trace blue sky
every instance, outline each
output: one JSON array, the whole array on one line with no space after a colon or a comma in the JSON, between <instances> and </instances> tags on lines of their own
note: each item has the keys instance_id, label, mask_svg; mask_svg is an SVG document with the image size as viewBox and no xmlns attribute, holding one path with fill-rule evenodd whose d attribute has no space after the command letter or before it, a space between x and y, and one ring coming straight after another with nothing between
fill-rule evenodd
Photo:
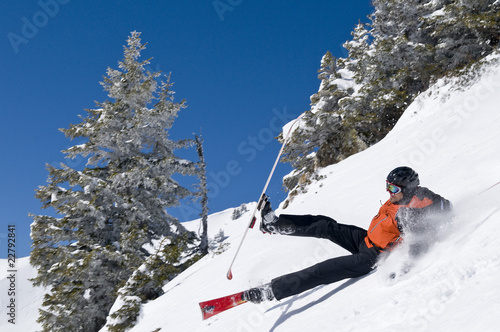
<instances>
[{"instance_id":1,"label":"blue sky","mask_svg":"<svg viewBox=\"0 0 500 332\"><path fill-rule=\"evenodd\" d=\"M329 50L336 57L346 56L342 46L359 20L367 22L367 15L372 12L371 1L305 1L223 0L143 1L51 0L29 1L5 0L0 3L0 78L1 154L0 173L0 259L7 256L7 225L16 225L17 257L28 256L30 248L29 226L32 221L28 214L48 214L34 197L34 190L47 180L46 163L56 165L64 160L69 166L80 167L85 163L80 159L66 161L61 151L75 144L64 136L58 129L80 122L78 115L86 115L85 109L95 108L94 101L104 101L107 97L100 84L108 67L116 68L123 55L123 46L131 31L141 31L143 42L148 43L142 58L152 58L150 69L171 73L177 102L186 99L188 107L181 112L170 133L176 139L190 138L193 133L202 133L208 167L208 180L211 188L210 205L211 213L257 200L279 150L279 144L270 136L277 136L282 125L309 109L309 97L319 89L317 74L321 58ZM287 196L281 186L281 178L291 170L287 164L279 164L267 192L275 206ZM188 206L181 210L169 211L183 221L198 218L195 208Z\"/></svg>"}]
</instances>

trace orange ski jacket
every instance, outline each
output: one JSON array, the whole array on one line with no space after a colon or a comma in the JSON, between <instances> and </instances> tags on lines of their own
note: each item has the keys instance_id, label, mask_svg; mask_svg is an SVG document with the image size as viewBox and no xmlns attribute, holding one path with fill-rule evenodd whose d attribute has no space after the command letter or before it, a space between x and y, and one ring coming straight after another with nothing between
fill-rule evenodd
<instances>
[{"instance_id":1,"label":"orange ski jacket","mask_svg":"<svg viewBox=\"0 0 500 332\"><path fill-rule=\"evenodd\" d=\"M413 195L395 204L388 201L382 205L377 215L373 218L369 227L365 238L365 242L368 248L375 247L381 251L389 249L402 240L402 233L403 229L419 228L419 223L424 223L431 219L435 221L435 217L443 219L451 217L452 206L450 202L426 188L418 186Z\"/></svg>"}]
</instances>

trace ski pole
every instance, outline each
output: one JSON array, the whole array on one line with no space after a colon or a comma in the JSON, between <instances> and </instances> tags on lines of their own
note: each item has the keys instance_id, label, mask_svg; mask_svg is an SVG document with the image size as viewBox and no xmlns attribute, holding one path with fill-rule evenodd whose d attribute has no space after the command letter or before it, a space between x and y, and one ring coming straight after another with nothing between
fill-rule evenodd
<instances>
[{"instance_id":1,"label":"ski pole","mask_svg":"<svg viewBox=\"0 0 500 332\"><path fill-rule=\"evenodd\" d=\"M228 270L227 275L227 279L231 280L233 278L232 271L232 267L238 255L243 243L249 229L253 227L255 220L256 213L262 203L266 191L275 170L278 163L287 141L291 133L294 126L302 116L306 113L303 113L293 122L288 131L285 137L282 145L277 157L275 161L272 169L268 177L258 202L254 209L247 227L244 233L231 263Z\"/></svg>"}]
</instances>

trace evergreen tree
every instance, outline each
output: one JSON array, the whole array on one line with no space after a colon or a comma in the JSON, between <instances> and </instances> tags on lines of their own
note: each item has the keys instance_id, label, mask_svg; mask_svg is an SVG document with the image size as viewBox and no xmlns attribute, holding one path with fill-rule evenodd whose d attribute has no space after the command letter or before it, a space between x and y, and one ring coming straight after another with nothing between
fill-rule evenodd
<instances>
[{"instance_id":1,"label":"evergreen tree","mask_svg":"<svg viewBox=\"0 0 500 332\"><path fill-rule=\"evenodd\" d=\"M374 137L367 137L370 144L382 139L394 125L414 97L428 88L430 77L436 68L432 68L433 60L434 43L431 37L426 34L426 30L422 25L422 18L432 13L431 2L418 0L406 1L397 0L387 1L374 0L375 11L372 17L372 28L370 32L373 37L372 50L369 60L372 65L372 72L368 80L364 82L362 92L373 113L377 115L378 123L371 133Z\"/></svg>"},{"instance_id":2,"label":"evergreen tree","mask_svg":"<svg viewBox=\"0 0 500 332\"><path fill-rule=\"evenodd\" d=\"M174 238L170 236L162 239L152 254L146 258L144 263L134 271L123 287L118 290L118 297L108 316L106 327L108 332L125 332L136 324L142 304L159 297L164 293L162 288L165 284L194 263L201 257L190 245L190 240L186 234Z\"/></svg>"},{"instance_id":3,"label":"evergreen tree","mask_svg":"<svg viewBox=\"0 0 500 332\"><path fill-rule=\"evenodd\" d=\"M335 98L335 96L339 97L343 96L342 90L339 91L338 85L332 82L337 78L336 58L332 56L328 51L322 59L318 77L321 81L319 92L311 97L312 109L305 114L302 120L302 125L297 128L292 137L285 147L283 160L291 162L294 168L302 169L306 169L310 168L310 162L308 156L313 151L325 141L325 136L328 136L327 129L331 123L332 117L327 116L326 113L331 113L335 105L339 98ZM320 128L324 130L316 130Z\"/></svg>"},{"instance_id":4,"label":"evergreen tree","mask_svg":"<svg viewBox=\"0 0 500 332\"><path fill-rule=\"evenodd\" d=\"M500 36L500 2L493 0L458 0L456 1L443 1L440 7L435 8L435 12L431 15L425 17L425 23L429 28L429 32L436 41L436 62L441 69L452 70L459 69L466 65L491 53L497 46Z\"/></svg>"},{"instance_id":5,"label":"evergreen tree","mask_svg":"<svg viewBox=\"0 0 500 332\"><path fill-rule=\"evenodd\" d=\"M322 59L318 77L321 81L319 92L311 96L311 110L306 112L299 127L295 130L285 148L282 161L291 163L295 170L292 174L284 179L284 186L290 190L298 185L302 187L308 184L318 167L323 167L341 160L350 155L366 148L364 144L359 138L354 128L348 124L349 118L352 114L347 114L341 106L343 102L355 93L357 88L352 72L346 64L345 59L336 59L328 51Z\"/></svg>"},{"instance_id":6,"label":"evergreen tree","mask_svg":"<svg viewBox=\"0 0 500 332\"><path fill-rule=\"evenodd\" d=\"M33 247L30 261L38 270L38 274L33 284L49 287L39 318L44 331L97 331L105 324L107 314L117 295L117 291L150 254L144 247L154 241L168 237L173 241L187 232L177 219L167 213L166 208L177 205L180 199L191 195L190 191L171 179L174 174L195 174L195 163L180 159L174 155L175 150L186 146L188 141L174 141L169 138L168 131L185 103L174 103L169 78L159 83L160 73L149 73L145 68L149 61L139 61L140 53L146 48L141 42L139 33L133 31L124 50L124 57L117 69L109 69L102 85L112 100L99 103L97 109L87 110L88 115L82 122L62 131L70 139L80 138L86 142L63 151L69 159L81 155L89 161L83 170L76 170L62 163L59 168L48 165L48 184L37 189L36 196L46 208L53 208L58 216L33 215L32 233Z\"/></svg>"},{"instance_id":7,"label":"evergreen tree","mask_svg":"<svg viewBox=\"0 0 500 332\"><path fill-rule=\"evenodd\" d=\"M321 82L319 91L311 97L312 107L304 116L302 125L293 133L283 159L294 167L292 174L284 179L284 185L289 189L308 183L314 176L316 169L339 161L379 141L390 131L409 104L435 80L449 73L468 65L492 52L497 45L500 37L500 2L493 0L391 0L387 1L373 0L375 11L370 16L371 24L358 24L352 33L353 39L344 44L350 55L346 58L335 59L329 52L322 59L319 78Z\"/></svg>"},{"instance_id":8,"label":"evergreen tree","mask_svg":"<svg viewBox=\"0 0 500 332\"><path fill-rule=\"evenodd\" d=\"M291 136L284 149L283 154L282 161L291 163L296 170L294 175L287 178L285 182L285 186L290 189L296 186L303 174L309 174L315 171L315 161L314 157L318 149L328 138L335 125L339 123L338 114L334 114L337 101L345 94L334 81L341 76L337 72L336 58L328 51L322 58L318 77L321 81L319 91L311 97L312 110L306 112L301 121L301 125L297 127Z\"/></svg>"}]
</instances>

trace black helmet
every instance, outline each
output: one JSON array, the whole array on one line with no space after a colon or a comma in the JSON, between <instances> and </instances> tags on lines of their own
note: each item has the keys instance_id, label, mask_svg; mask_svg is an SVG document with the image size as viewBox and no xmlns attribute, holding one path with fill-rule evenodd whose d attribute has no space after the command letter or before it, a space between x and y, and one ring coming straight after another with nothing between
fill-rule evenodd
<instances>
[{"instance_id":1,"label":"black helmet","mask_svg":"<svg viewBox=\"0 0 500 332\"><path fill-rule=\"evenodd\" d=\"M416 188L420 183L418 174L410 167L402 166L395 169L391 171L387 177L387 181L393 184L401 187L405 190L412 190Z\"/></svg>"}]
</instances>

